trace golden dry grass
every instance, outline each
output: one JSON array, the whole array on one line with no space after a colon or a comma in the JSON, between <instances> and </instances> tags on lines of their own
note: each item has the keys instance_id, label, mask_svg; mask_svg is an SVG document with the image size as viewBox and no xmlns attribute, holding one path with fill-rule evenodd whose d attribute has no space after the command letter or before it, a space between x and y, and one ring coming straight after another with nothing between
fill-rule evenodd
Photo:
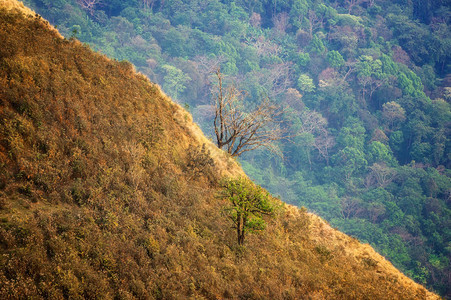
<instances>
[{"instance_id":1,"label":"golden dry grass","mask_svg":"<svg viewBox=\"0 0 451 300\"><path fill-rule=\"evenodd\" d=\"M309 229L313 237L313 240L318 244L327 246L330 249L342 249L344 255L355 260L357 262L365 264L374 264L374 271L382 278L389 278L401 286L409 290L418 291L418 295L424 293L424 299L440 299L440 297L435 294L425 290L424 287L418 284L403 274L397 269L387 260L373 249L370 245L361 243L345 234L331 227L329 224L319 217L313 214L308 214L311 221Z\"/></svg>"},{"instance_id":2,"label":"golden dry grass","mask_svg":"<svg viewBox=\"0 0 451 300\"><path fill-rule=\"evenodd\" d=\"M0 6L13 13L21 13L25 15L26 16L34 16L37 14L32 10L24 5L22 1L14 0L0 0ZM61 38L63 38L63 36L52 26L48 23L49 22L44 21L49 30L53 31L55 33Z\"/></svg>"},{"instance_id":3,"label":"golden dry grass","mask_svg":"<svg viewBox=\"0 0 451 300\"><path fill-rule=\"evenodd\" d=\"M0 3L0 7L4 7L8 10L10 11L11 10L19 11L27 15L35 15L35 12L30 9L24 5L21 1L13 0L1 0Z\"/></svg>"}]
</instances>

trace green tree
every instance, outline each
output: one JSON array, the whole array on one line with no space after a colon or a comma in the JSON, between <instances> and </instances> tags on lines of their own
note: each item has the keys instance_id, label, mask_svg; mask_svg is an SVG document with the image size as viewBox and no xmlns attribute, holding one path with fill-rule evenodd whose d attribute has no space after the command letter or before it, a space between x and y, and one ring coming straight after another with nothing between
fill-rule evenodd
<instances>
[{"instance_id":1,"label":"green tree","mask_svg":"<svg viewBox=\"0 0 451 300\"><path fill-rule=\"evenodd\" d=\"M338 51L333 50L327 53L327 59L330 66L337 69L343 66L345 62L342 56Z\"/></svg>"},{"instance_id":2,"label":"green tree","mask_svg":"<svg viewBox=\"0 0 451 300\"><path fill-rule=\"evenodd\" d=\"M175 99L177 99L180 93L182 93L186 88L185 84L190 80L189 76L185 74L179 69L173 66L169 65L163 65L162 68L165 72L163 88L169 95Z\"/></svg>"},{"instance_id":3,"label":"green tree","mask_svg":"<svg viewBox=\"0 0 451 300\"><path fill-rule=\"evenodd\" d=\"M357 149L363 152L365 141L366 135L366 131L362 123L358 119L354 118L348 118L345 124L338 133L337 138L337 144L342 147L352 147Z\"/></svg>"},{"instance_id":4,"label":"green tree","mask_svg":"<svg viewBox=\"0 0 451 300\"><path fill-rule=\"evenodd\" d=\"M246 233L264 230L266 226L263 215L274 215L274 206L270 203L268 193L259 186L256 185L246 178L238 178L236 179L227 179L223 185L223 197L229 201L229 206L227 206L225 210L229 219L233 222L233 226L236 230L237 236L237 241L239 245L243 245L244 243Z\"/></svg>"},{"instance_id":5,"label":"green tree","mask_svg":"<svg viewBox=\"0 0 451 300\"><path fill-rule=\"evenodd\" d=\"M294 0L289 14L291 19L291 23L292 23L294 27L299 28L302 26L303 19L305 18L308 12L308 2L305 0Z\"/></svg>"},{"instance_id":6,"label":"green tree","mask_svg":"<svg viewBox=\"0 0 451 300\"><path fill-rule=\"evenodd\" d=\"M325 50L326 49L321 39L315 34L312 39L310 43L310 47L311 51L318 54L322 54Z\"/></svg>"},{"instance_id":7,"label":"green tree","mask_svg":"<svg viewBox=\"0 0 451 300\"><path fill-rule=\"evenodd\" d=\"M301 74L299 77L297 82L298 84L299 89L304 92L312 92L315 90L315 86L312 79L306 74Z\"/></svg>"},{"instance_id":8,"label":"green tree","mask_svg":"<svg viewBox=\"0 0 451 300\"><path fill-rule=\"evenodd\" d=\"M396 165L396 161L393 156L393 154L390 148L386 145L378 141L373 141L368 147L368 154L367 152L369 162L374 163L378 163L382 162L387 163L387 164L392 166Z\"/></svg>"},{"instance_id":9,"label":"green tree","mask_svg":"<svg viewBox=\"0 0 451 300\"><path fill-rule=\"evenodd\" d=\"M350 180L351 177L362 170L366 167L368 163L363 152L355 148L348 146L341 150L336 154L332 158L333 163L338 167L339 172L343 174L346 180Z\"/></svg>"}]
</instances>

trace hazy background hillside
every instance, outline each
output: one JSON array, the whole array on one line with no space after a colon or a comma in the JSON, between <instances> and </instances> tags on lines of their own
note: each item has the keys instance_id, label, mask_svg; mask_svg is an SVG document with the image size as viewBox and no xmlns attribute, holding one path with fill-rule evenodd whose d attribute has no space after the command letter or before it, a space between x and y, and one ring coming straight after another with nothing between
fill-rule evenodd
<instances>
[{"instance_id":1,"label":"hazy background hillside","mask_svg":"<svg viewBox=\"0 0 451 300\"><path fill-rule=\"evenodd\" d=\"M90 7L82 7L82 1L68 0L26 0L28 4L52 23L67 37L76 37L93 48L119 60L128 60L178 102L189 109L206 134L211 134L212 117L211 92L215 82L210 73L219 66L229 80L248 93L246 104L250 109L267 96L287 110L282 120L285 127L297 137L278 143L283 159L266 151L254 151L240 158L241 165L251 177L287 202L305 206L327 219L332 225L369 243L412 278L449 297L451 216L450 203L450 108L451 92L450 59L451 49L450 20L450 1L444 0L337 0L223 1L215 0L193 1L146 0L102 1Z\"/></svg>"}]
</instances>

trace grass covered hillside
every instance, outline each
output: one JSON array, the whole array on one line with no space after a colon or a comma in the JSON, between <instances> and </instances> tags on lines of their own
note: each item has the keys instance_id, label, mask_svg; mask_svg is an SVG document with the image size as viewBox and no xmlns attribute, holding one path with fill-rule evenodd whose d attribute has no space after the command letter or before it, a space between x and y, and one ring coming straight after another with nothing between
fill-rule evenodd
<instances>
[{"instance_id":1,"label":"grass covered hillside","mask_svg":"<svg viewBox=\"0 0 451 300\"><path fill-rule=\"evenodd\" d=\"M274 153L261 149L245 153L238 159L247 175L273 194L278 195L287 203L306 208L325 219L334 227L371 245L410 278L451 300L451 48L451 0L134 0L22 0L53 25L67 38L75 37L92 48L112 58L130 61L138 70L160 86L177 103L184 104L207 136L215 136L212 86L217 85L217 77L211 74L220 67L226 87L233 85L243 92L242 109L250 112L268 99L286 112L277 121L290 138L273 143Z\"/></svg>"},{"instance_id":2,"label":"grass covered hillside","mask_svg":"<svg viewBox=\"0 0 451 300\"><path fill-rule=\"evenodd\" d=\"M22 7L14 0L1 0L0 7L0 299L46 298L95 299L235 299L434 299L439 298L402 274L370 247L333 229L318 217L272 199L277 209L274 216L266 218L267 228L259 234L248 235L244 246L237 246L235 233L224 213L227 200L219 197L223 177L244 176L239 166L204 137L187 112L164 95L158 87L136 72L129 63L110 60L77 41L64 39L46 21Z\"/></svg>"}]
</instances>

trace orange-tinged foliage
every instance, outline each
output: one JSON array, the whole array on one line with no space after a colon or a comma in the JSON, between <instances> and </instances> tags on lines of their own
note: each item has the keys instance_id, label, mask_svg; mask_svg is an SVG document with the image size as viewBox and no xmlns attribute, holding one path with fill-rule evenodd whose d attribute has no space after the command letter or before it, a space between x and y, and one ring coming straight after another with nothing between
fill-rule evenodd
<instances>
[{"instance_id":1,"label":"orange-tinged foliage","mask_svg":"<svg viewBox=\"0 0 451 300\"><path fill-rule=\"evenodd\" d=\"M262 234L250 235L244 247L237 247L234 232L221 212L226 203L217 196L219 178L243 174L237 164L205 138L188 113L165 96L158 87L134 71L130 63L111 61L74 40L65 40L38 17L9 9L10 5L19 6L15 1L0 2L0 298L14 298L185 299L190 298L225 299L433 299L437 297L401 274L371 248L331 228L320 218L284 204L274 218L267 219L268 226ZM204 162L202 170L195 169L189 161L195 155ZM209 152L214 162L204 157ZM207 151L199 151L205 143Z\"/></svg>"}]
</instances>

